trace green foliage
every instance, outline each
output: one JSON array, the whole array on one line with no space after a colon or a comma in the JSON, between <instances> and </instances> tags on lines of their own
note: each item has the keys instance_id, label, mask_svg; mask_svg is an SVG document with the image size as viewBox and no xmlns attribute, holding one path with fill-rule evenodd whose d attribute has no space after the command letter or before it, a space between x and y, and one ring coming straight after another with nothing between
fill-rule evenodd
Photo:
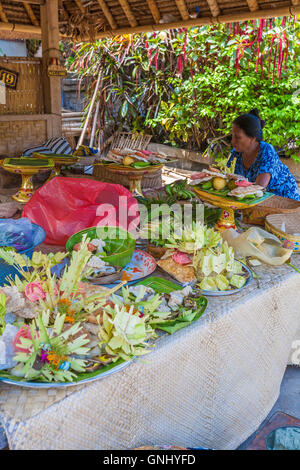
<instances>
[{"instance_id":1,"label":"green foliage","mask_svg":"<svg viewBox=\"0 0 300 470\"><path fill-rule=\"evenodd\" d=\"M93 44L80 44L74 48L74 54L68 61L70 70L75 71L80 79L88 79L89 101L94 88L99 69L104 70L104 79L98 97L100 108L99 132L109 128L109 135L118 128L143 132L154 132L154 140L176 146L205 150L208 139L230 134L232 121L240 114L256 107L267 124L264 133L264 139L278 148L285 148L289 142L294 142L299 134L299 100L296 96L299 70L299 22L284 17L268 20L259 20L227 25L223 24L203 27L124 36L101 40Z\"/></svg>"}]
</instances>

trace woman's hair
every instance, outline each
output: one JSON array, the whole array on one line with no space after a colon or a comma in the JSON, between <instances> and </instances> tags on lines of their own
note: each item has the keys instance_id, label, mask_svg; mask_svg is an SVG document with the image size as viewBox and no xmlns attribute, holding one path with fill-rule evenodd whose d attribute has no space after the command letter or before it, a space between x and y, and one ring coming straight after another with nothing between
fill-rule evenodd
<instances>
[{"instance_id":1,"label":"woman's hair","mask_svg":"<svg viewBox=\"0 0 300 470\"><path fill-rule=\"evenodd\" d=\"M247 136L251 137L255 137L259 143L262 139L262 130L265 125L265 121L260 119L258 109L254 108L247 114L243 114L239 116L235 119L233 123L235 124L243 130Z\"/></svg>"}]
</instances>

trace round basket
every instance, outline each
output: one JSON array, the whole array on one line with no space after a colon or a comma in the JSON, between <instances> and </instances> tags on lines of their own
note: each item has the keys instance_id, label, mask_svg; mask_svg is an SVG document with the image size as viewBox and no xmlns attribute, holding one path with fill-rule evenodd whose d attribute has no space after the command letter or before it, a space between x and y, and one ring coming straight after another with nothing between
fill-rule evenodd
<instances>
[{"instance_id":1,"label":"round basket","mask_svg":"<svg viewBox=\"0 0 300 470\"><path fill-rule=\"evenodd\" d=\"M265 226L266 230L274 234L283 242L283 246L288 249L293 249L293 252L298 253L300 252L300 212L290 214L271 214L266 217ZM282 230L282 225L285 224L285 231Z\"/></svg>"},{"instance_id":2,"label":"round basket","mask_svg":"<svg viewBox=\"0 0 300 470\"><path fill-rule=\"evenodd\" d=\"M278 196L273 196L260 204L260 205L249 208L243 210L243 222L248 224L259 225L264 226L266 217L271 214L288 214L293 213L300 208L300 201L298 201L291 199Z\"/></svg>"}]
</instances>

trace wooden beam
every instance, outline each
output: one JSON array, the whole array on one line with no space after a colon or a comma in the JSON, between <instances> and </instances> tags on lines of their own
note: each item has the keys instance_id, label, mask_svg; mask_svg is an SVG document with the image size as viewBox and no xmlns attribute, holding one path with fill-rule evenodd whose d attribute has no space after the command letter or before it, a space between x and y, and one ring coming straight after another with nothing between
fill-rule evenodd
<instances>
[{"instance_id":1,"label":"wooden beam","mask_svg":"<svg viewBox=\"0 0 300 470\"><path fill-rule=\"evenodd\" d=\"M98 2L103 12L103 13L107 20L109 24L113 30L117 28L117 25L109 9L106 4L105 0L98 0Z\"/></svg>"},{"instance_id":2,"label":"wooden beam","mask_svg":"<svg viewBox=\"0 0 300 470\"><path fill-rule=\"evenodd\" d=\"M39 5L44 5L45 1L46 0L10 0L11 2L24 3L24 4L27 3Z\"/></svg>"},{"instance_id":3,"label":"wooden beam","mask_svg":"<svg viewBox=\"0 0 300 470\"><path fill-rule=\"evenodd\" d=\"M76 4L83 14L85 14L85 10L81 2L81 0L74 0Z\"/></svg>"},{"instance_id":4,"label":"wooden beam","mask_svg":"<svg viewBox=\"0 0 300 470\"><path fill-rule=\"evenodd\" d=\"M58 0L46 0L44 5L41 8L41 20L42 44L43 83L44 99L45 113L52 114L53 116L52 127L48 137L60 136L62 132L61 113L61 78L57 76L48 76L48 67L52 60L58 60L60 55L59 46L60 35L59 32L58 9Z\"/></svg>"},{"instance_id":5,"label":"wooden beam","mask_svg":"<svg viewBox=\"0 0 300 470\"><path fill-rule=\"evenodd\" d=\"M217 2L217 0L207 0L207 2L208 4L213 17L216 17L220 15L220 10L219 6ZM252 0L255 1L257 0Z\"/></svg>"},{"instance_id":6,"label":"wooden beam","mask_svg":"<svg viewBox=\"0 0 300 470\"><path fill-rule=\"evenodd\" d=\"M279 8L271 8L264 10L260 10L253 12L247 11L238 13L223 15L216 17L206 17L194 18L187 21L181 21L169 23L148 25L138 26L130 28L120 28L113 31L108 31L98 32L95 37L95 39L101 39L107 37L112 37L118 35L139 33L157 31L187 27L195 27L210 24L237 22L257 19L272 18L276 17L296 15L300 14L300 6L296 5L297 6L287 6ZM88 37L83 40L90 41Z\"/></svg>"},{"instance_id":7,"label":"wooden beam","mask_svg":"<svg viewBox=\"0 0 300 470\"><path fill-rule=\"evenodd\" d=\"M26 3L24 3L24 8L26 11L33 25L38 26L39 26L39 23L30 5Z\"/></svg>"},{"instance_id":8,"label":"wooden beam","mask_svg":"<svg viewBox=\"0 0 300 470\"><path fill-rule=\"evenodd\" d=\"M0 31L18 32L23 33L37 35L41 36L41 27L39 26L20 24L7 23L5 22L0 22Z\"/></svg>"},{"instance_id":9,"label":"wooden beam","mask_svg":"<svg viewBox=\"0 0 300 470\"><path fill-rule=\"evenodd\" d=\"M0 17L1 21L2 21L6 23L8 23L8 20L5 12L2 5L1 0L0 2Z\"/></svg>"},{"instance_id":10,"label":"wooden beam","mask_svg":"<svg viewBox=\"0 0 300 470\"><path fill-rule=\"evenodd\" d=\"M175 0L177 7L183 20L186 21L190 19L189 13L185 2L184 0Z\"/></svg>"},{"instance_id":11,"label":"wooden beam","mask_svg":"<svg viewBox=\"0 0 300 470\"><path fill-rule=\"evenodd\" d=\"M127 0L119 0L119 2L130 24L133 28L137 26L138 24L135 17L134 16Z\"/></svg>"},{"instance_id":12,"label":"wooden beam","mask_svg":"<svg viewBox=\"0 0 300 470\"><path fill-rule=\"evenodd\" d=\"M154 20L156 24L159 24L159 22L161 18L161 16L156 3L156 0L147 0L148 5Z\"/></svg>"},{"instance_id":13,"label":"wooden beam","mask_svg":"<svg viewBox=\"0 0 300 470\"><path fill-rule=\"evenodd\" d=\"M247 0L247 3L250 10L252 12L259 10L259 6L257 0Z\"/></svg>"}]
</instances>

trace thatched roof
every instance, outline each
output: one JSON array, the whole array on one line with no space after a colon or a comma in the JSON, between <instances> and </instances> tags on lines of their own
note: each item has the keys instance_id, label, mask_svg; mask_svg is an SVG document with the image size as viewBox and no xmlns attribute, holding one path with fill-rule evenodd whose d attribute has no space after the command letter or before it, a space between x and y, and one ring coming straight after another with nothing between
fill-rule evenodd
<instances>
[{"instance_id":1,"label":"thatched roof","mask_svg":"<svg viewBox=\"0 0 300 470\"><path fill-rule=\"evenodd\" d=\"M226 23L232 21L243 21L250 19L289 15L295 15L300 13L300 0L59 0L59 18L61 34L68 36L77 34L86 39L90 36L97 37L103 37L118 34L158 30L180 27L184 27L221 22ZM40 33L40 7L45 0L0 0L0 38L4 38L7 32L23 33L23 38L37 37Z\"/></svg>"}]
</instances>

